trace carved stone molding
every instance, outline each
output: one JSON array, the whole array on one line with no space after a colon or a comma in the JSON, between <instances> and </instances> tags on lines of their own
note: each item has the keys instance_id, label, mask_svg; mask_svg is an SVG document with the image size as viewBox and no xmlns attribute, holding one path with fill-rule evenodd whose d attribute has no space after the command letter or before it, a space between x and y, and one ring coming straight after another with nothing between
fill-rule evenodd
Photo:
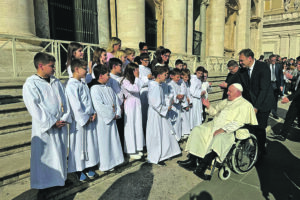
<instances>
[{"instance_id":1,"label":"carved stone molding","mask_svg":"<svg viewBox=\"0 0 300 200\"><path fill-rule=\"evenodd\" d=\"M209 0L202 0L201 4L203 4L207 6L209 5Z\"/></svg>"},{"instance_id":2,"label":"carved stone molding","mask_svg":"<svg viewBox=\"0 0 300 200\"><path fill-rule=\"evenodd\" d=\"M290 7L290 1L292 0L284 0L284 7L285 11L288 11Z\"/></svg>"},{"instance_id":3,"label":"carved stone molding","mask_svg":"<svg viewBox=\"0 0 300 200\"><path fill-rule=\"evenodd\" d=\"M300 5L299 0L294 0L294 9L297 10L298 10L299 6Z\"/></svg>"}]
</instances>

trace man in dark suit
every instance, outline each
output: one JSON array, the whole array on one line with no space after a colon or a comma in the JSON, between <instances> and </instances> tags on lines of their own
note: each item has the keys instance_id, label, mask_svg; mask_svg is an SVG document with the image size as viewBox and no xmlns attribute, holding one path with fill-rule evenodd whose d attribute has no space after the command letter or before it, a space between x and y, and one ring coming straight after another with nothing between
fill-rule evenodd
<instances>
[{"instance_id":1,"label":"man in dark suit","mask_svg":"<svg viewBox=\"0 0 300 200\"><path fill-rule=\"evenodd\" d=\"M220 84L219 85L220 88L224 90L223 93L222 99L227 99L228 95L227 94L229 86L234 83L241 83L239 75L239 67L238 63L234 60L230 60L227 64L227 65L229 72L226 78L225 82L223 82Z\"/></svg>"},{"instance_id":2,"label":"man in dark suit","mask_svg":"<svg viewBox=\"0 0 300 200\"><path fill-rule=\"evenodd\" d=\"M241 82L244 89L243 93L243 97L250 101L255 109L256 115L258 121L258 125L253 132L256 135L258 142L259 153L265 153L266 131L267 123L269 115L271 110L275 105L275 101L272 87L271 82L271 74L270 69L266 63L261 62L254 59L254 54L251 49L244 49L239 52L239 61L241 66L240 75Z\"/></svg>"},{"instance_id":3,"label":"man in dark suit","mask_svg":"<svg viewBox=\"0 0 300 200\"><path fill-rule=\"evenodd\" d=\"M281 65L278 63L276 63L277 57L277 56L273 54L269 56L269 66L271 73L271 83L273 88L273 92L276 102L274 108L271 110L273 118L278 119L279 119L277 112L277 105L278 97L282 92L284 83L283 76L283 71Z\"/></svg>"},{"instance_id":4,"label":"man in dark suit","mask_svg":"<svg viewBox=\"0 0 300 200\"><path fill-rule=\"evenodd\" d=\"M282 128L280 133L278 134L271 134L273 135L275 139L277 139L281 141L285 141L290 127L294 121L297 116L298 116L298 125L299 127L300 115L300 74L299 76L300 70L300 59L299 61L298 59L297 64L298 75L293 77L294 76L288 75L287 78L294 80L296 80L295 92L287 97L284 97L281 102L283 103L287 103L291 101L292 101L291 105L289 107L288 111L286 115L285 121Z\"/></svg>"}]
</instances>

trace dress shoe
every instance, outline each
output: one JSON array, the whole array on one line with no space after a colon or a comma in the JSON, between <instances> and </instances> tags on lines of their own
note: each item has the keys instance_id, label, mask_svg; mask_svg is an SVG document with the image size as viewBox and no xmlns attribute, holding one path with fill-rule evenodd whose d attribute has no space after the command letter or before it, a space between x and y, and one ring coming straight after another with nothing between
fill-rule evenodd
<instances>
[{"instance_id":1,"label":"dress shoe","mask_svg":"<svg viewBox=\"0 0 300 200\"><path fill-rule=\"evenodd\" d=\"M197 157L190 154L188 159L183 161L177 161L177 162L179 165L180 166L187 170L192 171L196 169L197 165Z\"/></svg>"},{"instance_id":2,"label":"dress shoe","mask_svg":"<svg viewBox=\"0 0 300 200\"><path fill-rule=\"evenodd\" d=\"M208 165L207 165L203 163L198 166L197 167L193 172L194 174L204 180L211 180L211 175L209 175L205 174L205 172L207 168Z\"/></svg>"},{"instance_id":3,"label":"dress shoe","mask_svg":"<svg viewBox=\"0 0 300 200\"><path fill-rule=\"evenodd\" d=\"M279 134L271 133L271 134L273 137L273 139L280 140L281 141L285 141L286 139L283 135Z\"/></svg>"},{"instance_id":4,"label":"dress shoe","mask_svg":"<svg viewBox=\"0 0 300 200\"><path fill-rule=\"evenodd\" d=\"M162 166L166 166L165 162L163 161L161 161L157 163L157 165Z\"/></svg>"}]
</instances>

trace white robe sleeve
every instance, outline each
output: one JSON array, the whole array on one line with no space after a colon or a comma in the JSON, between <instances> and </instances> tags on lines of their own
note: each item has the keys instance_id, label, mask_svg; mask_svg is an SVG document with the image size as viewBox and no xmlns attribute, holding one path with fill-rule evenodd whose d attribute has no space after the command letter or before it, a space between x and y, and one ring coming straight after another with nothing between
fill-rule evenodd
<instances>
[{"instance_id":1,"label":"white robe sleeve","mask_svg":"<svg viewBox=\"0 0 300 200\"><path fill-rule=\"evenodd\" d=\"M105 124L109 124L115 117L115 113L112 106L110 105L106 105L103 100L99 93L102 91L97 90L96 86L93 86L91 89L91 96L94 108L96 110L97 114L101 116L103 119L105 123Z\"/></svg>"},{"instance_id":2,"label":"white robe sleeve","mask_svg":"<svg viewBox=\"0 0 300 200\"><path fill-rule=\"evenodd\" d=\"M68 84L66 88L66 95L69 103L72 109L74 116L75 120L80 126L84 126L87 122L89 120L90 116L88 113L86 113L80 100L79 89L80 88L75 86L77 85L72 84Z\"/></svg>"},{"instance_id":3,"label":"white robe sleeve","mask_svg":"<svg viewBox=\"0 0 300 200\"><path fill-rule=\"evenodd\" d=\"M180 102L177 98L178 93L177 95L175 87L172 82L172 81L168 84L170 89L170 94L171 94L173 98L174 104L176 104L180 103Z\"/></svg>"},{"instance_id":4,"label":"white robe sleeve","mask_svg":"<svg viewBox=\"0 0 300 200\"><path fill-rule=\"evenodd\" d=\"M148 98L149 106L150 106L157 112L161 115L165 117L166 116L168 111L168 107L163 105L161 99L161 97L157 95L161 94L160 89L160 87L151 87L148 92Z\"/></svg>"},{"instance_id":5,"label":"white robe sleeve","mask_svg":"<svg viewBox=\"0 0 300 200\"><path fill-rule=\"evenodd\" d=\"M214 116L218 113L225 107L227 103L227 99L225 99L220 102L214 107L211 105L210 105L209 109L206 110L206 111L209 115Z\"/></svg>"},{"instance_id":6,"label":"white robe sleeve","mask_svg":"<svg viewBox=\"0 0 300 200\"><path fill-rule=\"evenodd\" d=\"M135 82L136 83L132 84L127 80L124 80L122 83L121 89L122 87L122 89L127 91L132 94L139 94L140 90L140 88L138 84L139 84L139 79L137 78L136 77Z\"/></svg>"},{"instance_id":7,"label":"white robe sleeve","mask_svg":"<svg viewBox=\"0 0 300 200\"><path fill-rule=\"evenodd\" d=\"M25 83L23 87L23 96L24 102L27 108L33 119L39 123L40 124L41 132L47 132L55 124L57 120L55 116L51 115L45 108L41 106L41 100L38 94L37 88L33 85L29 83Z\"/></svg>"},{"instance_id":8,"label":"white robe sleeve","mask_svg":"<svg viewBox=\"0 0 300 200\"><path fill-rule=\"evenodd\" d=\"M72 71L71 68L70 64L67 68L67 71L70 79L71 77L72 79L73 75Z\"/></svg>"},{"instance_id":9,"label":"white robe sleeve","mask_svg":"<svg viewBox=\"0 0 300 200\"><path fill-rule=\"evenodd\" d=\"M65 94L65 90L63 86L59 80L58 82L58 87L60 88L59 91L63 105L64 108L64 112L60 119L60 120L64 121L68 123L72 123L72 120L70 106L68 100L66 98Z\"/></svg>"}]
</instances>

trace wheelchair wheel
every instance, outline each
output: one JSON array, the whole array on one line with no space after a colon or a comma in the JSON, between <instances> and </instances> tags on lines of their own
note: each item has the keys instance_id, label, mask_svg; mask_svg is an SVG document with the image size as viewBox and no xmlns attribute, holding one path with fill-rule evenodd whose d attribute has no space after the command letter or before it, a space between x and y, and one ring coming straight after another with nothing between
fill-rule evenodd
<instances>
[{"instance_id":1,"label":"wheelchair wheel","mask_svg":"<svg viewBox=\"0 0 300 200\"><path fill-rule=\"evenodd\" d=\"M257 140L255 136L251 133L250 137L244 140L240 140L236 143L236 147L233 151L232 158L232 166L234 171L239 174L243 174L247 172L252 169L257 160L258 150Z\"/></svg>"},{"instance_id":2,"label":"wheelchair wheel","mask_svg":"<svg viewBox=\"0 0 300 200\"><path fill-rule=\"evenodd\" d=\"M222 167L219 169L219 173L218 174L220 179L226 181L224 180L228 180L231 174L231 171L229 167L225 166L226 167Z\"/></svg>"}]
</instances>

